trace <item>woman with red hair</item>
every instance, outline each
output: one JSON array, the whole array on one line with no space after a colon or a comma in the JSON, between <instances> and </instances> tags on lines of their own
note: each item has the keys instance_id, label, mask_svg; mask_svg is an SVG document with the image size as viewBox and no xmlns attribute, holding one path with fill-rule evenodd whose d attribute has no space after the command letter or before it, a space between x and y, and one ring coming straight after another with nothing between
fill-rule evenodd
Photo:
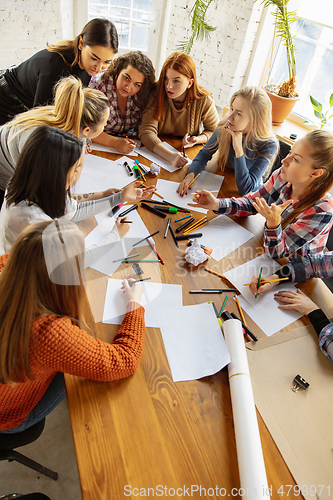
<instances>
[{"instance_id":1,"label":"woman with red hair","mask_svg":"<svg viewBox=\"0 0 333 500\"><path fill-rule=\"evenodd\" d=\"M183 167L187 162L187 158L180 153L174 153L163 146L158 136L162 134L182 137L183 147L187 148L197 144L205 144L216 128L218 121L218 116L213 100L208 91L197 84L195 64L190 56L181 52L173 52L166 60L161 71L156 95L142 118L142 123L139 129L139 136L143 144L150 150L159 155L176 167ZM200 132L201 123L203 130Z\"/></svg>"}]
</instances>

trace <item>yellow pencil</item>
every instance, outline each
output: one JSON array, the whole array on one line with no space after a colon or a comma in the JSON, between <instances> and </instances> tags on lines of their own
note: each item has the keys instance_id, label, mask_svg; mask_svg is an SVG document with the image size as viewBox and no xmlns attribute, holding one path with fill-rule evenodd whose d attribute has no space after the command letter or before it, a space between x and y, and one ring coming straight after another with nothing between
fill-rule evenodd
<instances>
[{"instance_id":1,"label":"yellow pencil","mask_svg":"<svg viewBox=\"0 0 333 500\"><path fill-rule=\"evenodd\" d=\"M161 198L164 199L164 197L158 193L157 192L156 190L153 194L155 194ZM143 185L146 189L148 186L146 184L142 183L140 184Z\"/></svg>"},{"instance_id":2,"label":"yellow pencil","mask_svg":"<svg viewBox=\"0 0 333 500\"><path fill-rule=\"evenodd\" d=\"M237 304L238 308L242 321L245 326L247 326L245 320L242 309L241 308L239 301L237 296L235 296L235 297Z\"/></svg>"},{"instance_id":3,"label":"yellow pencil","mask_svg":"<svg viewBox=\"0 0 333 500\"><path fill-rule=\"evenodd\" d=\"M213 194L214 193L218 193L218 191L216 190L214 191L210 191L208 192ZM193 195L200 194L198 192L194 192Z\"/></svg>"},{"instance_id":4,"label":"yellow pencil","mask_svg":"<svg viewBox=\"0 0 333 500\"><path fill-rule=\"evenodd\" d=\"M209 222L206 220L204 221L203 221L199 224L197 225L188 232L189 231L185 232L184 231L184 235L187 235L191 233L195 230L195 231L207 224Z\"/></svg>"},{"instance_id":5,"label":"yellow pencil","mask_svg":"<svg viewBox=\"0 0 333 500\"><path fill-rule=\"evenodd\" d=\"M276 279L270 280L264 280L260 281L260 285L262 284L274 282L288 280L290 279L287 277L285 278ZM252 283L247 283L242 286L250 286L251 284Z\"/></svg>"},{"instance_id":6,"label":"yellow pencil","mask_svg":"<svg viewBox=\"0 0 333 500\"><path fill-rule=\"evenodd\" d=\"M211 273L219 277L226 282L229 286L234 287L234 286L225 276L214 271L207 268L205 268L206 271Z\"/></svg>"},{"instance_id":7,"label":"yellow pencil","mask_svg":"<svg viewBox=\"0 0 333 500\"><path fill-rule=\"evenodd\" d=\"M206 218L204 216L203 218L194 223L184 231L184 235L185 235L191 232L199 226L201 226L201 224L206 222Z\"/></svg>"},{"instance_id":8,"label":"yellow pencil","mask_svg":"<svg viewBox=\"0 0 333 500\"><path fill-rule=\"evenodd\" d=\"M142 169L138 163L136 163L136 165L138 168L142 177L143 177L143 179L146 183L146 179L144 173Z\"/></svg>"},{"instance_id":9,"label":"yellow pencil","mask_svg":"<svg viewBox=\"0 0 333 500\"><path fill-rule=\"evenodd\" d=\"M196 175L188 185L188 187L190 187L200 174L200 173Z\"/></svg>"}]
</instances>

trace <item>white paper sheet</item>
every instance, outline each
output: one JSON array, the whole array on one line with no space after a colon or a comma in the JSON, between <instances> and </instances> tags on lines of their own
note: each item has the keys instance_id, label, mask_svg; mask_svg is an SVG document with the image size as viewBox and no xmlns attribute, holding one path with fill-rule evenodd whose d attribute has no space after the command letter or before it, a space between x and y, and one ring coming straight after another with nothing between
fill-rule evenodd
<instances>
[{"instance_id":1,"label":"white paper sheet","mask_svg":"<svg viewBox=\"0 0 333 500\"><path fill-rule=\"evenodd\" d=\"M165 200L169 202L189 210L197 212L205 213L209 212L207 210L200 208L189 207L187 203L192 203L193 199L193 192L182 197L177 193L177 189L180 183L162 179L158 179L156 184L157 192L163 196ZM215 190L219 191L223 182L224 177L218 175L203 171L195 182L196 182L196 189L205 189L211 191ZM158 201L161 201L161 199L154 194L151 199ZM214 196L218 195L216 192Z\"/></svg>"},{"instance_id":2,"label":"white paper sheet","mask_svg":"<svg viewBox=\"0 0 333 500\"><path fill-rule=\"evenodd\" d=\"M85 155L84 165L79 180L71 189L72 194L79 193L97 192L112 188L122 189L122 188L133 180L133 176L129 176L127 171L120 160L112 161L90 154Z\"/></svg>"},{"instance_id":3,"label":"white paper sheet","mask_svg":"<svg viewBox=\"0 0 333 500\"><path fill-rule=\"evenodd\" d=\"M245 229L227 216L222 215L213 219L206 225L201 227L198 231L204 235L200 239L200 243L213 249L211 256L218 261L225 257L227 255L232 252L254 236L252 233Z\"/></svg>"},{"instance_id":4,"label":"white paper sheet","mask_svg":"<svg viewBox=\"0 0 333 500\"><path fill-rule=\"evenodd\" d=\"M119 154L117 155L121 154L117 149L110 147L98 144L93 142L90 147L90 149L98 151L104 151L110 153ZM138 155L138 151L140 147L142 141L136 140L136 146L132 152L131 153L127 153L128 156L136 156Z\"/></svg>"},{"instance_id":5,"label":"white paper sheet","mask_svg":"<svg viewBox=\"0 0 333 500\"><path fill-rule=\"evenodd\" d=\"M140 155L153 162L170 172L173 172L180 169L173 166L167 161L162 158L158 155L150 151L145 147L142 148L137 151ZM174 148L166 142L162 142L162 145L172 152L176 152L180 152ZM188 158L187 164L185 165L190 165L193 161Z\"/></svg>"},{"instance_id":6,"label":"white paper sheet","mask_svg":"<svg viewBox=\"0 0 333 500\"><path fill-rule=\"evenodd\" d=\"M141 246L146 246L148 242L144 241L133 248L133 243L149 235L149 233L138 213L137 210L134 210L128 214L129 219L133 221L128 232L120 241L115 243L109 251L105 253L102 257L92 264L91 267L96 270L107 275L111 276L121 264L121 261L117 262L112 262L115 260L126 258L131 251L136 248L139 250L131 253L138 253ZM98 244L111 231L115 223L115 218L107 216L107 211L102 214L99 214L98 219L99 223L97 227L92 230L85 239L85 244L87 248L94 244ZM133 205L125 205L120 212L126 210ZM152 253L151 259L156 259L156 255ZM153 241L152 237L150 240Z\"/></svg>"},{"instance_id":7,"label":"white paper sheet","mask_svg":"<svg viewBox=\"0 0 333 500\"><path fill-rule=\"evenodd\" d=\"M240 291L242 295L239 299L241 306L264 332L267 336L271 335L290 324L301 317L303 315L296 311L282 310L278 308L279 303L274 298L274 294L279 290L295 290L295 286L290 283L282 284L263 294L255 299L248 286L244 286L244 283L249 283L253 275L259 274L260 268L263 266L262 277L267 277L282 267L266 254L224 273L224 276Z\"/></svg>"},{"instance_id":8,"label":"white paper sheet","mask_svg":"<svg viewBox=\"0 0 333 500\"><path fill-rule=\"evenodd\" d=\"M157 283L145 281L141 283L144 291L141 303L145 309L145 323L147 327L156 327L160 328L162 323L161 314L165 307L182 307L182 286L178 285ZM112 324L121 324L126 311L126 305L127 301L124 294L120 290L122 280L114 279L109 279L108 283L103 316L103 323Z\"/></svg>"},{"instance_id":9,"label":"white paper sheet","mask_svg":"<svg viewBox=\"0 0 333 500\"><path fill-rule=\"evenodd\" d=\"M231 362L228 367L228 371L233 413L240 480L241 487L244 491L243 498L250 500L270 499L270 497L262 449L255 406L250 375L245 346L240 321L232 319L223 323L223 329L226 341L231 357Z\"/></svg>"},{"instance_id":10,"label":"white paper sheet","mask_svg":"<svg viewBox=\"0 0 333 500\"><path fill-rule=\"evenodd\" d=\"M183 307L169 308L164 307L160 312L161 325L161 331L173 380L174 382L198 379L216 373L230 362L230 356L213 308L209 303L201 304Z\"/></svg>"}]
</instances>

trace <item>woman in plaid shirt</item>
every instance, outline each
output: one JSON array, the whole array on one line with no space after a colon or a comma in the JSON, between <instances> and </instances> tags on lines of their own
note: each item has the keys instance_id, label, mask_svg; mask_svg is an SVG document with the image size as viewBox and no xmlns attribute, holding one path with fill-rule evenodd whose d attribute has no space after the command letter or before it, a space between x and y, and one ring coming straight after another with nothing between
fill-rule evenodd
<instances>
[{"instance_id":1,"label":"woman in plaid shirt","mask_svg":"<svg viewBox=\"0 0 333 500\"><path fill-rule=\"evenodd\" d=\"M90 80L89 87L99 90L105 94L108 98L110 111L108 120L103 132L96 138L92 141L94 142L117 149L120 153L127 154L134 150L136 143L127 137L116 137L119 135L125 135L128 131L133 129L137 131L143 113L147 107L151 93L155 86L155 73L153 65L149 58L139 51L134 51L120 56L112 61L108 69L94 77Z\"/></svg>"},{"instance_id":2,"label":"woman in plaid shirt","mask_svg":"<svg viewBox=\"0 0 333 500\"><path fill-rule=\"evenodd\" d=\"M264 228L264 243L265 251L273 258L287 257L295 253L303 255L312 254L317 254L323 251L333 222L333 198L328 192L333 184L333 137L329 132L321 130L314 130L295 143L286 158L282 160L282 167L273 173L265 185L256 192L240 198L216 199L212 194L205 190L197 191L190 206L214 210L218 214L245 216L259 213L267 219Z\"/></svg>"},{"instance_id":3,"label":"woman in plaid shirt","mask_svg":"<svg viewBox=\"0 0 333 500\"><path fill-rule=\"evenodd\" d=\"M283 303L278 308L289 310L293 309L308 316L318 335L320 348L325 355L333 362L333 325L326 316L324 312L299 289L296 291L281 291L275 294L275 299ZM314 255L310 255L303 257L296 255L288 259L287 264L273 275L268 278L262 278L267 280L276 279L288 278L289 281L305 283L306 279L314 277L321 278L328 278L333 276L333 252L328 252L324 254ZM263 284L257 290L258 275L252 277L250 289L254 294L260 294L271 289L276 285L284 282L274 282Z\"/></svg>"}]
</instances>

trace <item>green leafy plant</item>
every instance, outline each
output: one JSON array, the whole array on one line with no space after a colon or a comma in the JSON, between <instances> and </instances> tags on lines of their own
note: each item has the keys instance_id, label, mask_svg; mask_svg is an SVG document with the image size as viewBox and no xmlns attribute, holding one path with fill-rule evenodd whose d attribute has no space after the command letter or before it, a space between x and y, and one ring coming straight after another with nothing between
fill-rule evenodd
<instances>
[{"instance_id":1,"label":"green leafy plant","mask_svg":"<svg viewBox=\"0 0 333 500\"><path fill-rule=\"evenodd\" d=\"M322 128L330 125L330 121L333 117L333 112L329 117L328 114L332 111L333 105L333 93L332 93L329 99L329 108L324 112L323 113L323 108L322 103L321 103L315 99L312 95L309 95L310 99L312 105L314 110L314 114L317 119L317 123L314 123L319 127L317 128ZM309 121L305 120L304 123L310 123Z\"/></svg>"},{"instance_id":2,"label":"green leafy plant","mask_svg":"<svg viewBox=\"0 0 333 500\"><path fill-rule=\"evenodd\" d=\"M189 39L184 41L178 42L177 49L188 54L189 54L193 46L195 40L199 39L201 41L204 39L209 39L211 32L215 31L216 27L211 26L205 22L206 13L210 5L214 0L196 0L190 12L189 18L192 18L191 25L191 35Z\"/></svg>"},{"instance_id":3,"label":"green leafy plant","mask_svg":"<svg viewBox=\"0 0 333 500\"><path fill-rule=\"evenodd\" d=\"M293 42L295 35L292 35L291 30L291 25L299 19L295 11L288 12L287 7L290 0L262 0L261 4L264 4L264 7L274 6L276 9L272 14L275 19L276 36L280 38L286 48L289 77L288 79L280 85L271 85L268 87L273 87L272 89L267 87L268 90L277 94L283 97L297 97L296 88L296 63L295 56L296 48Z\"/></svg>"}]
</instances>

